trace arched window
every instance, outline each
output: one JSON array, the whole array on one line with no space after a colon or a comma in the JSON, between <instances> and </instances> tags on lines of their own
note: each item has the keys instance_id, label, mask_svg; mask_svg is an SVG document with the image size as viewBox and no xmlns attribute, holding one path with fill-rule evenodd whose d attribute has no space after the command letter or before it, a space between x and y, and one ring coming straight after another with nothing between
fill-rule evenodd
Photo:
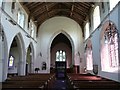
<instances>
[{"instance_id":1,"label":"arched window","mask_svg":"<svg viewBox=\"0 0 120 90\"><path fill-rule=\"evenodd\" d=\"M106 28L104 32L104 34L101 41L101 60L102 70L105 71L112 71L116 69L118 69L119 64L118 55L118 35L117 30L114 24L110 22L109 23L109 24Z\"/></svg>"},{"instance_id":2,"label":"arched window","mask_svg":"<svg viewBox=\"0 0 120 90\"><path fill-rule=\"evenodd\" d=\"M25 21L25 17L24 13L20 10L18 12L18 23L23 29L24 27Z\"/></svg>"},{"instance_id":3,"label":"arched window","mask_svg":"<svg viewBox=\"0 0 120 90\"><path fill-rule=\"evenodd\" d=\"M93 29L95 30L98 26L100 23L100 11L99 6L96 6L93 13L93 27L94 25Z\"/></svg>"},{"instance_id":4,"label":"arched window","mask_svg":"<svg viewBox=\"0 0 120 90\"><path fill-rule=\"evenodd\" d=\"M9 61L8 65L9 69L11 67L13 67L14 63L14 57L12 55L9 57Z\"/></svg>"},{"instance_id":5,"label":"arched window","mask_svg":"<svg viewBox=\"0 0 120 90\"><path fill-rule=\"evenodd\" d=\"M33 20L30 20L29 25L30 34L32 38L34 38L35 30L35 26L33 22L31 21Z\"/></svg>"},{"instance_id":6,"label":"arched window","mask_svg":"<svg viewBox=\"0 0 120 90\"><path fill-rule=\"evenodd\" d=\"M0 0L0 7L2 7L2 1L4 0Z\"/></svg>"},{"instance_id":7,"label":"arched window","mask_svg":"<svg viewBox=\"0 0 120 90\"><path fill-rule=\"evenodd\" d=\"M86 40L89 36L89 22L87 22L85 26L85 38Z\"/></svg>"},{"instance_id":8,"label":"arched window","mask_svg":"<svg viewBox=\"0 0 120 90\"><path fill-rule=\"evenodd\" d=\"M116 0L112 1L114 0L109 0L110 2L110 11L113 9L120 0Z\"/></svg>"},{"instance_id":9,"label":"arched window","mask_svg":"<svg viewBox=\"0 0 120 90\"><path fill-rule=\"evenodd\" d=\"M34 26L32 22L31 33L31 37L34 37Z\"/></svg>"},{"instance_id":10,"label":"arched window","mask_svg":"<svg viewBox=\"0 0 120 90\"><path fill-rule=\"evenodd\" d=\"M86 48L86 60L87 66L87 70L93 70L93 62L92 49L92 45L91 40L88 40Z\"/></svg>"},{"instance_id":11,"label":"arched window","mask_svg":"<svg viewBox=\"0 0 120 90\"><path fill-rule=\"evenodd\" d=\"M56 61L66 61L66 52L62 50L60 50L56 52Z\"/></svg>"},{"instance_id":12,"label":"arched window","mask_svg":"<svg viewBox=\"0 0 120 90\"><path fill-rule=\"evenodd\" d=\"M11 12L14 13L15 8L16 0L12 0Z\"/></svg>"}]
</instances>

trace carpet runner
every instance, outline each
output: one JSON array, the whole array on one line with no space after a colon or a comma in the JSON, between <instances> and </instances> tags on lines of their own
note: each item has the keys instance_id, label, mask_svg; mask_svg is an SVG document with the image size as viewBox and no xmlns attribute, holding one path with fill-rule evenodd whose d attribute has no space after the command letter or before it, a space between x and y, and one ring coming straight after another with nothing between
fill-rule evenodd
<instances>
[{"instance_id":1,"label":"carpet runner","mask_svg":"<svg viewBox=\"0 0 120 90\"><path fill-rule=\"evenodd\" d=\"M52 85L52 90L68 90L67 87L68 89L66 80L59 79L55 81L53 87Z\"/></svg>"}]
</instances>

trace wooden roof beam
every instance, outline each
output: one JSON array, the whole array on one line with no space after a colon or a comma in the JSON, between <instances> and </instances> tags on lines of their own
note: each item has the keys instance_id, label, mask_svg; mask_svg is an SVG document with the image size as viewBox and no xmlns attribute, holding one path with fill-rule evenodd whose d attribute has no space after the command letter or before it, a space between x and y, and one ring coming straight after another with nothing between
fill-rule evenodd
<instances>
[{"instance_id":1,"label":"wooden roof beam","mask_svg":"<svg viewBox=\"0 0 120 90\"><path fill-rule=\"evenodd\" d=\"M90 10L88 9L86 9L84 4L84 6L82 6L82 5L78 3L74 3L75 6L79 8L79 9L84 11L87 12Z\"/></svg>"},{"instance_id":2,"label":"wooden roof beam","mask_svg":"<svg viewBox=\"0 0 120 90\"><path fill-rule=\"evenodd\" d=\"M80 2L83 4L87 7L90 7L91 5L90 6L91 2Z\"/></svg>"},{"instance_id":3,"label":"wooden roof beam","mask_svg":"<svg viewBox=\"0 0 120 90\"><path fill-rule=\"evenodd\" d=\"M74 3L71 8L70 18L72 16L74 8Z\"/></svg>"},{"instance_id":4,"label":"wooden roof beam","mask_svg":"<svg viewBox=\"0 0 120 90\"><path fill-rule=\"evenodd\" d=\"M40 5L38 5L38 6L31 10L30 11L30 12L35 13L37 12L47 4L44 2Z\"/></svg>"},{"instance_id":5,"label":"wooden roof beam","mask_svg":"<svg viewBox=\"0 0 120 90\"><path fill-rule=\"evenodd\" d=\"M48 17L50 17L49 13L48 12L49 11L47 3L46 3L45 7L46 9Z\"/></svg>"},{"instance_id":6,"label":"wooden roof beam","mask_svg":"<svg viewBox=\"0 0 120 90\"><path fill-rule=\"evenodd\" d=\"M34 2L23 2L23 5L28 6L32 4Z\"/></svg>"},{"instance_id":7,"label":"wooden roof beam","mask_svg":"<svg viewBox=\"0 0 120 90\"><path fill-rule=\"evenodd\" d=\"M78 20L83 22L84 20L82 16L81 18L81 16L77 14L73 14L73 18L77 18Z\"/></svg>"},{"instance_id":8,"label":"wooden roof beam","mask_svg":"<svg viewBox=\"0 0 120 90\"><path fill-rule=\"evenodd\" d=\"M85 11L85 10L80 8L80 7L75 6L75 8L79 9L80 11L81 12L85 14L86 15L87 15L89 10Z\"/></svg>"},{"instance_id":9,"label":"wooden roof beam","mask_svg":"<svg viewBox=\"0 0 120 90\"><path fill-rule=\"evenodd\" d=\"M51 10L45 11L43 13L39 13L34 15L36 17L38 17L45 14L46 13L56 12L63 11L70 12L70 10L68 9L55 9Z\"/></svg>"},{"instance_id":10,"label":"wooden roof beam","mask_svg":"<svg viewBox=\"0 0 120 90\"><path fill-rule=\"evenodd\" d=\"M30 10L34 10L42 4L44 2L41 3L39 2L32 5L31 3L32 6L28 6L28 7Z\"/></svg>"}]
</instances>

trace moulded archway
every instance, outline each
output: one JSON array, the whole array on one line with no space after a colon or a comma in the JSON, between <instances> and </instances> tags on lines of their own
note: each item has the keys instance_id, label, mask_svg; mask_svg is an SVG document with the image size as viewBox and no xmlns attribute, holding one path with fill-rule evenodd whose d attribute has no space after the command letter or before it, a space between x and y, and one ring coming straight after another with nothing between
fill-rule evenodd
<instances>
[{"instance_id":1,"label":"moulded archway","mask_svg":"<svg viewBox=\"0 0 120 90\"><path fill-rule=\"evenodd\" d=\"M102 30L100 36L100 49L101 63L101 69L102 71L111 72L116 72L118 70L119 60L119 55L118 48L119 50L118 46L119 44L118 39L119 41L118 36L118 35L115 23L113 23L113 22L109 20L110 21L106 21L103 25Z\"/></svg>"},{"instance_id":2,"label":"moulded archway","mask_svg":"<svg viewBox=\"0 0 120 90\"><path fill-rule=\"evenodd\" d=\"M48 50L49 54L48 54L50 58L51 59L51 51L50 53L51 49L51 46L54 39L60 34L62 34L66 36L70 42L72 49L72 65L74 65L74 44L72 39L69 34L64 31L65 30L61 30L59 31L55 33L54 33L52 37L49 45L49 50L48 48L49 52ZM49 65L52 63L50 62L48 63L51 63ZM51 61L50 59L49 62L50 60Z\"/></svg>"},{"instance_id":3,"label":"moulded archway","mask_svg":"<svg viewBox=\"0 0 120 90\"><path fill-rule=\"evenodd\" d=\"M38 36L37 41L38 41L37 46L37 48L41 48L37 51L38 55L35 62L36 67L40 67L41 68L41 66L37 62L41 63L43 61L47 61L47 69L43 71L41 69L40 74L42 72L49 73L50 69L50 49L52 42L57 35L61 33L65 35L69 40L71 42L72 50L72 64L80 66L79 65L79 60L76 60L75 55L78 51L79 52L83 53L82 48L83 50L83 41L82 32L81 28L78 23L71 19L66 17L61 16L57 16L45 21L39 28ZM83 57L82 55L81 53L81 57ZM82 70L82 65L81 68Z\"/></svg>"},{"instance_id":4,"label":"moulded archway","mask_svg":"<svg viewBox=\"0 0 120 90\"><path fill-rule=\"evenodd\" d=\"M29 73L33 73L34 71L34 62L33 64L34 56L34 48L32 42L31 42L28 47L27 50L26 63L26 74Z\"/></svg>"},{"instance_id":5,"label":"moulded archway","mask_svg":"<svg viewBox=\"0 0 120 90\"><path fill-rule=\"evenodd\" d=\"M8 68L8 72L5 73L10 74L14 74L21 75L25 75L25 49L23 39L21 33L18 33L13 39L11 44L10 47L9 54L7 62L7 66L6 67ZM15 62L13 62L13 67L11 64L12 67L9 66L10 60L11 55L13 57ZM11 68L13 69L10 69Z\"/></svg>"}]
</instances>

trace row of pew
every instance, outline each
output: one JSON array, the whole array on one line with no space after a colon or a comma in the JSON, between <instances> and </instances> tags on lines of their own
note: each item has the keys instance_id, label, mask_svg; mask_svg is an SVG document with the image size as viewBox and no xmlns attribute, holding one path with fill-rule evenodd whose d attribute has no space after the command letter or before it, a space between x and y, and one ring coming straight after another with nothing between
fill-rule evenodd
<instances>
[{"instance_id":1,"label":"row of pew","mask_svg":"<svg viewBox=\"0 0 120 90\"><path fill-rule=\"evenodd\" d=\"M69 73L68 75L67 73L68 80L71 85L70 89L71 88L74 90L120 90L120 83L115 81L111 80L98 76L97 76L90 74L75 74Z\"/></svg>"},{"instance_id":2,"label":"row of pew","mask_svg":"<svg viewBox=\"0 0 120 90\"><path fill-rule=\"evenodd\" d=\"M6 81L2 83L2 90L24 90L28 89L29 90L48 90L52 85L55 80L55 75L53 74L29 74L31 75L23 76L19 76L9 77Z\"/></svg>"}]
</instances>

